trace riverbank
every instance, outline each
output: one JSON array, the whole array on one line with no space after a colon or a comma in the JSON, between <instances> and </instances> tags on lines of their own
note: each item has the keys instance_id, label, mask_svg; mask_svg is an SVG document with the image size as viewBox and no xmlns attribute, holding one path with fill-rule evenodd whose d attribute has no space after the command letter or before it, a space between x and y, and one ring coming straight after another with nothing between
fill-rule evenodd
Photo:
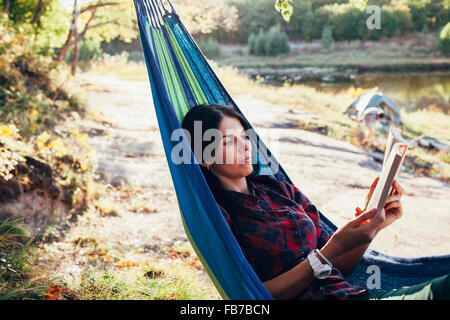
<instances>
[{"instance_id":1,"label":"riverbank","mask_svg":"<svg viewBox=\"0 0 450 320\"><path fill-rule=\"evenodd\" d=\"M320 41L316 40L309 43L305 42L292 42L290 53L272 57L249 55L246 45L222 45L222 55L214 59L219 66L232 66L239 69L254 68L272 68L276 69L313 67L320 68L335 68L339 71L352 70L358 73L371 72L419 72L450 71L450 57L441 56L435 49L437 42L436 36L431 34L425 37L418 37L410 39L393 39L382 41L351 41L335 42L328 52L324 52Z\"/></svg>"},{"instance_id":2,"label":"riverbank","mask_svg":"<svg viewBox=\"0 0 450 320\"><path fill-rule=\"evenodd\" d=\"M250 79L235 68L230 66L219 67L215 61L209 61L221 81L232 96L239 95L252 95L292 111L281 116L291 121L291 126L301 129L323 134L333 138L352 143L364 150L355 137L356 122L342 112L357 96L363 93L364 89L357 87L335 93L327 93L305 85L286 83L280 86L260 84L257 80ZM443 114L431 105L429 108L407 112L401 108L402 118L404 125L400 128L405 139L414 139L420 136L437 140L447 140L450 135L450 115ZM450 183L450 158L449 153L417 147L409 149L405 164L418 175L439 179L447 183ZM93 73L115 76L123 80L136 81L148 81L145 66L141 63L126 63L126 57L115 56L103 62L90 66ZM386 143L386 136L378 131L378 144L381 149Z\"/></svg>"}]
</instances>

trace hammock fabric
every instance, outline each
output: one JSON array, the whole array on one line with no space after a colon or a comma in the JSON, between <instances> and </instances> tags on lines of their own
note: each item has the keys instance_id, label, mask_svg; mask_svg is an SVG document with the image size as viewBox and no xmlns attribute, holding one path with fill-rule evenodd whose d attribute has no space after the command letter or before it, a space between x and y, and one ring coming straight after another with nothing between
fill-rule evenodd
<instances>
[{"instance_id":1,"label":"hammock fabric","mask_svg":"<svg viewBox=\"0 0 450 320\"><path fill-rule=\"evenodd\" d=\"M169 0L165 7L161 0L134 0L141 42L149 77L153 100L165 152L175 189L183 224L188 238L198 256L223 299L273 299L246 259L222 214L192 152L190 152L190 163L174 163L171 159L172 149L178 144L183 144L183 150L191 150L186 139L172 141L171 136L173 131L181 128L180 122L191 107L200 104L226 104L241 112L214 72L191 36L184 26ZM419 283L450 272L450 255L415 258L400 258L387 255L368 249L359 264L348 280L355 284L365 286L375 267L380 273L381 285L372 290L380 289L384 290ZM257 174L271 175L278 179L292 183L283 169L258 136L254 142L257 150L266 150L257 154L258 168ZM320 212L322 227L330 236L338 228ZM279 169L272 173L274 167Z\"/></svg>"}]
</instances>

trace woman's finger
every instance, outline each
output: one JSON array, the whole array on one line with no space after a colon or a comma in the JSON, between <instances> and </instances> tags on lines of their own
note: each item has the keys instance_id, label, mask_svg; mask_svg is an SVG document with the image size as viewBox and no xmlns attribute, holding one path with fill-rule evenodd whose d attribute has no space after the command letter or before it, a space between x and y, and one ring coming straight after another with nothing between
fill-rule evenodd
<instances>
[{"instance_id":1,"label":"woman's finger","mask_svg":"<svg viewBox=\"0 0 450 320\"><path fill-rule=\"evenodd\" d=\"M401 207L401 203L397 201L390 203L384 207L385 211L386 211L390 210L394 208L399 208Z\"/></svg>"},{"instance_id":2,"label":"woman's finger","mask_svg":"<svg viewBox=\"0 0 450 320\"><path fill-rule=\"evenodd\" d=\"M403 190L401 186L400 186L396 180L394 180L394 182L393 186L397 192L400 196L403 195Z\"/></svg>"},{"instance_id":3,"label":"woman's finger","mask_svg":"<svg viewBox=\"0 0 450 320\"><path fill-rule=\"evenodd\" d=\"M355 217L359 216L360 214L364 212L363 210L358 207L356 207L355 210Z\"/></svg>"},{"instance_id":4,"label":"woman's finger","mask_svg":"<svg viewBox=\"0 0 450 320\"><path fill-rule=\"evenodd\" d=\"M378 176L377 176L372 183L369 189L369 191L365 199L365 209L367 209L367 206L372 195L378 182L380 177Z\"/></svg>"},{"instance_id":5,"label":"woman's finger","mask_svg":"<svg viewBox=\"0 0 450 320\"><path fill-rule=\"evenodd\" d=\"M372 194L379 180L379 176L375 178L370 187L369 192L370 196Z\"/></svg>"},{"instance_id":6,"label":"woman's finger","mask_svg":"<svg viewBox=\"0 0 450 320\"><path fill-rule=\"evenodd\" d=\"M377 208L373 208L370 210L366 211L358 216L359 217L354 218L352 222L353 226L356 227L360 226L362 223L370 219L376 214L377 210Z\"/></svg>"},{"instance_id":7,"label":"woman's finger","mask_svg":"<svg viewBox=\"0 0 450 320\"><path fill-rule=\"evenodd\" d=\"M388 196L385 202L385 205L391 202L398 201L402 200L401 199L401 196L397 194L393 195Z\"/></svg>"}]
</instances>

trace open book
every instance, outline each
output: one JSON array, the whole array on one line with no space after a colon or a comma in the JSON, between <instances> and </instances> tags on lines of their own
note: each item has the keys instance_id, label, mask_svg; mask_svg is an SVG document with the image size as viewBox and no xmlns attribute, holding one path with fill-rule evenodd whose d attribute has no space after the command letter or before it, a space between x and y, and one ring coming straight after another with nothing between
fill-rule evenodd
<instances>
[{"instance_id":1,"label":"open book","mask_svg":"<svg viewBox=\"0 0 450 320\"><path fill-rule=\"evenodd\" d=\"M386 200L391 191L393 182L401 166L408 147L407 141L402 137L399 129L391 126L388 136L380 177L368 204L367 209L368 210L375 207L377 208L377 215L383 208Z\"/></svg>"}]
</instances>

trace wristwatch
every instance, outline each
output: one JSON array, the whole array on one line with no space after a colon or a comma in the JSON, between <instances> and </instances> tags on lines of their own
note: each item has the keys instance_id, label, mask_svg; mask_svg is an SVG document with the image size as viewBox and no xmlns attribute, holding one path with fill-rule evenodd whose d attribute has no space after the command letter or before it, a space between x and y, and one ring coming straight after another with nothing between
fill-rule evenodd
<instances>
[{"instance_id":1,"label":"wristwatch","mask_svg":"<svg viewBox=\"0 0 450 320\"><path fill-rule=\"evenodd\" d=\"M308 254L307 259L308 259L313 270L314 276L319 279L323 279L329 276L331 272L332 268L332 266L331 262L326 259L325 256L322 255L319 250L315 249ZM318 255L327 263L323 264L317 256Z\"/></svg>"}]
</instances>

